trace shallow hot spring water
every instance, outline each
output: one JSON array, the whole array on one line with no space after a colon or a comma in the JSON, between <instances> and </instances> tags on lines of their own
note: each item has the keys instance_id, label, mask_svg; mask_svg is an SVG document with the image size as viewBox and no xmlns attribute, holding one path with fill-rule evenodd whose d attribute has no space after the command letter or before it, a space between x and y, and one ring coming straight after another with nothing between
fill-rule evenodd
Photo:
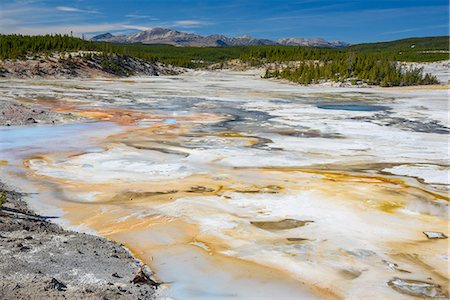
<instances>
[{"instance_id":1,"label":"shallow hot spring water","mask_svg":"<svg viewBox=\"0 0 450 300\"><path fill-rule=\"evenodd\" d=\"M137 78L133 81L71 82L71 88L64 88L64 83L22 81L12 86L0 81L0 92L7 89L10 97L21 97L62 112L71 112L95 118L78 124L0 128L1 178L30 194L29 203L43 215L58 215L62 225L101 235L126 245L135 255L152 268L163 285L162 294L179 299L249 298L264 299L370 298L375 295L381 299L403 299L428 293L442 297L448 295L448 239L427 239L423 231L448 233L448 151L445 118L445 93L426 94L377 90L312 89L264 81L252 76L235 73L194 73L188 75L160 78ZM357 98L368 105L330 105L330 98L343 99L342 103L354 103ZM410 118L416 127L407 127L392 120ZM63 98L58 105L44 101L41 92L47 97ZM430 120L442 127L435 133L429 125ZM414 289L415 281L432 285ZM388 109L382 120L373 114Z\"/></svg>"},{"instance_id":2,"label":"shallow hot spring water","mask_svg":"<svg viewBox=\"0 0 450 300\"><path fill-rule=\"evenodd\" d=\"M354 104L340 105L342 104L336 105L331 104L327 105L318 105L318 108L322 109L337 110L358 111L383 111L388 109L390 108L386 106L374 105L358 105Z\"/></svg>"}]
</instances>

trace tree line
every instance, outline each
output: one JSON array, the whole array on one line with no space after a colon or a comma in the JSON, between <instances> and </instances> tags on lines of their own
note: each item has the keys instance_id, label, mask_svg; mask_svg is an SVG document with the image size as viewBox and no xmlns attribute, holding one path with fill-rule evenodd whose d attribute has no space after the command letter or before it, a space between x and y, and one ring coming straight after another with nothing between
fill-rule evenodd
<instances>
[{"instance_id":1,"label":"tree line","mask_svg":"<svg viewBox=\"0 0 450 300\"><path fill-rule=\"evenodd\" d=\"M33 54L50 54L54 52L76 51L83 50L96 50L97 47L93 44L78 38L74 38L67 35L52 35L32 36L14 35L0 35L0 59L17 59L24 58L28 55Z\"/></svg>"}]
</instances>

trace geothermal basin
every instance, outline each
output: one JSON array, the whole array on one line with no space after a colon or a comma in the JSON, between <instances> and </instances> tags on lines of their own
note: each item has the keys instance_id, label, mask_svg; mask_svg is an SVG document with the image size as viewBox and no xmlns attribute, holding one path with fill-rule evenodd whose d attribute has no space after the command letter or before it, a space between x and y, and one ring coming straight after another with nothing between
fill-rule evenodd
<instances>
[{"instance_id":1,"label":"geothermal basin","mask_svg":"<svg viewBox=\"0 0 450 300\"><path fill-rule=\"evenodd\" d=\"M176 76L86 80L0 80L1 101L16 100L39 107L47 107L57 112L74 114L85 119L68 124L0 127L1 179L30 194L28 201L40 214L58 216L57 221L66 227L103 236L123 244L138 258L150 266L163 285L163 295L178 299L250 298L311 299L359 298L400 299L421 295L417 290L431 297L448 297L449 239L431 239L423 232L440 232L448 237L449 147L448 99L446 90L306 87L265 80L250 72L204 72L196 71ZM426 284L414 289L414 284Z\"/></svg>"}]
</instances>

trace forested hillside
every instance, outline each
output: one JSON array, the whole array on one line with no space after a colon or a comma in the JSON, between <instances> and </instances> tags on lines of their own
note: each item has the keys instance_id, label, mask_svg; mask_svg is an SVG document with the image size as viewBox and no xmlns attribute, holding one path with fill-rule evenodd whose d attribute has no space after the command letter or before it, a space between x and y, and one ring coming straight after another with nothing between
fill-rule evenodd
<instances>
[{"instance_id":1,"label":"forested hillside","mask_svg":"<svg viewBox=\"0 0 450 300\"><path fill-rule=\"evenodd\" d=\"M240 58L246 61L251 61L255 64L263 62L285 61L319 59L327 59L343 53L353 52L369 54L381 54L390 60L411 61L434 61L448 59L449 37L412 38L389 42L373 43L353 45L345 49L338 49L315 48L292 46L258 46L236 47L178 47L166 45L118 44L91 42L65 35L25 36L18 35L0 35L0 59L10 59L20 58L38 53L49 53L55 51L69 51L88 50L127 55L131 55L151 61L169 62L179 66L192 67L201 66L226 60Z\"/></svg>"},{"instance_id":2,"label":"forested hillside","mask_svg":"<svg viewBox=\"0 0 450 300\"><path fill-rule=\"evenodd\" d=\"M27 36L17 35L0 35L0 59L23 59L39 55L51 55L56 52L92 51L89 56L111 57L117 54L124 57L131 56L149 62L159 62L176 66L191 68L202 67L235 59L252 66L263 66L274 63L297 62L296 68L288 67L282 70L270 70L266 71L266 77L272 77L283 78L305 84L326 80L342 81L347 80L360 81L370 84L390 86L395 85L427 84L436 83L436 79L429 75L421 73L420 69L402 70L394 61L435 61L448 59L448 37L413 38L389 42L354 45L345 49L334 49L288 46L204 47L178 47L166 45L117 44L102 42L92 42L64 35Z\"/></svg>"},{"instance_id":3,"label":"forested hillside","mask_svg":"<svg viewBox=\"0 0 450 300\"><path fill-rule=\"evenodd\" d=\"M449 42L450 44L449 36L439 36L436 37L409 38L387 42L369 43L352 45L347 49L350 51L374 53L380 53L391 56L392 59L403 61L435 61L449 59Z\"/></svg>"}]
</instances>

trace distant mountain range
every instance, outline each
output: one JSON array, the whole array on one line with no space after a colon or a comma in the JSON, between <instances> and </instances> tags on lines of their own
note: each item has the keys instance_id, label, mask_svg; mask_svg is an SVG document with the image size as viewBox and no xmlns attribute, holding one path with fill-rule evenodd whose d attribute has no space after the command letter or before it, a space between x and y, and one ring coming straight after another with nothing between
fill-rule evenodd
<instances>
[{"instance_id":1,"label":"distant mountain range","mask_svg":"<svg viewBox=\"0 0 450 300\"><path fill-rule=\"evenodd\" d=\"M340 48L344 48L350 46L350 43L335 40L329 41L319 38L283 38L285 39L281 39L277 40L278 44L282 45L295 46L300 46L319 47Z\"/></svg>"},{"instance_id":2,"label":"distant mountain range","mask_svg":"<svg viewBox=\"0 0 450 300\"><path fill-rule=\"evenodd\" d=\"M259 39L248 36L232 37L227 37L223 35L215 35L203 36L191 33L182 32L170 29L162 28L154 28L129 35L119 35L115 36L110 33L107 33L95 36L90 40L95 41L100 41L120 43L162 44L167 44L177 46L191 46L204 47L209 46L213 47L228 46L240 46L263 45L278 45L301 46L317 47L340 48L349 46L351 44L340 41L328 41L318 38L286 38L275 41L267 39Z\"/></svg>"}]
</instances>

